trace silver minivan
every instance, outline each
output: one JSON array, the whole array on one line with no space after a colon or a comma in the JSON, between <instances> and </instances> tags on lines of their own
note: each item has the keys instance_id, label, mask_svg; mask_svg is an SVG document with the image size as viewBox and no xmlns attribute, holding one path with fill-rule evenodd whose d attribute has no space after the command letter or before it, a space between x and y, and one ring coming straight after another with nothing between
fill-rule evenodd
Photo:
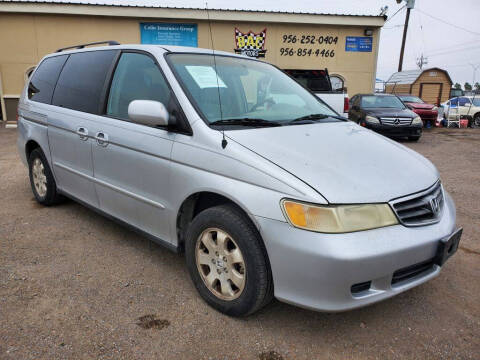
<instances>
[{"instance_id":1,"label":"silver minivan","mask_svg":"<svg viewBox=\"0 0 480 360\"><path fill-rule=\"evenodd\" d=\"M282 71L267 63L227 53L194 48L146 45L122 45L112 42L107 46L62 49L43 58L25 87L18 108L18 150L29 171L32 190L39 203L50 206L68 197L139 232L174 251L184 252L189 273L197 290L206 302L218 310L232 316L249 315L269 303L272 298L316 310L333 312L356 308L388 298L438 276L443 263L457 250L462 230L457 228L454 203L443 187L437 170L428 160L404 146L340 117L328 106Z\"/></svg>"}]
</instances>

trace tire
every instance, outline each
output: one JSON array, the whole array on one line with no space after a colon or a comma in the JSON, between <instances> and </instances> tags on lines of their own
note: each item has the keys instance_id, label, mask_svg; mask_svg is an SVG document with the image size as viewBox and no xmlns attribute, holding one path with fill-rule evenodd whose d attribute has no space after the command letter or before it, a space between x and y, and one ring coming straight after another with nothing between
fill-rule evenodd
<instances>
[{"instance_id":1,"label":"tire","mask_svg":"<svg viewBox=\"0 0 480 360\"><path fill-rule=\"evenodd\" d=\"M269 303L273 297L273 281L267 254L262 240L259 233L250 220L239 209L232 205L227 204L206 209L195 217L187 230L185 248L187 267L194 285L204 300L212 307L221 312L231 316L246 316L255 312ZM223 294L224 283L229 283L224 289L230 289L231 293ZM210 286L207 285L209 276L214 279ZM208 244L204 239L213 239L213 243ZM238 280L243 277L243 285L235 286L242 281ZM241 256L243 263L239 262L235 263ZM240 253L238 257L237 247ZM197 258L203 258L197 262ZM235 283L230 279L236 279Z\"/></svg>"},{"instance_id":2,"label":"tire","mask_svg":"<svg viewBox=\"0 0 480 360\"><path fill-rule=\"evenodd\" d=\"M28 160L30 182L33 194L38 202L43 205L48 206L56 204L60 202L64 199L63 196L58 193L56 183L45 156L40 148L36 148L31 153Z\"/></svg>"},{"instance_id":3,"label":"tire","mask_svg":"<svg viewBox=\"0 0 480 360\"><path fill-rule=\"evenodd\" d=\"M420 138L420 136L409 136L408 139L410 141L417 142Z\"/></svg>"},{"instance_id":4,"label":"tire","mask_svg":"<svg viewBox=\"0 0 480 360\"><path fill-rule=\"evenodd\" d=\"M476 114L473 119L471 127L474 128L480 128L480 114Z\"/></svg>"}]
</instances>

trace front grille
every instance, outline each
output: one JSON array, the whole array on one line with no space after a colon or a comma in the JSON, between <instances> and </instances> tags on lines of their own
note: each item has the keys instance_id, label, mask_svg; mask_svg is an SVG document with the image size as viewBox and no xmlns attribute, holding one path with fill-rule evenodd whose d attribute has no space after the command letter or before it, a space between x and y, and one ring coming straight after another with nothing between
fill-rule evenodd
<instances>
[{"instance_id":1,"label":"front grille","mask_svg":"<svg viewBox=\"0 0 480 360\"><path fill-rule=\"evenodd\" d=\"M405 281L414 277L422 274L428 272L433 269L434 264L434 260L431 259L424 262L419 263L400 269L394 272L391 282L392 285Z\"/></svg>"},{"instance_id":2,"label":"front grille","mask_svg":"<svg viewBox=\"0 0 480 360\"><path fill-rule=\"evenodd\" d=\"M423 120L437 120L437 114L418 114L421 118Z\"/></svg>"},{"instance_id":3,"label":"front grille","mask_svg":"<svg viewBox=\"0 0 480 360\"><path fill-rule=\"evenodd\" d=\"M411 124L412 120L411 118L393 117L381 117L380 119L381 123L385 125L400 126L407 126Z\"/></svg>"},{"instance_id":4,"label":"front grille","mask_svg":"<svg viewBox=\"0 0 480 360\"><path fill-rule=\"evenodd\" d=\"M390 203L401 223L407 226L420 226L434 223L439 221L441 213L443 209L444 199L442 187L439 181L435 185L423 192L412 195L391 201Z\"/></svg>"}]
</instances>

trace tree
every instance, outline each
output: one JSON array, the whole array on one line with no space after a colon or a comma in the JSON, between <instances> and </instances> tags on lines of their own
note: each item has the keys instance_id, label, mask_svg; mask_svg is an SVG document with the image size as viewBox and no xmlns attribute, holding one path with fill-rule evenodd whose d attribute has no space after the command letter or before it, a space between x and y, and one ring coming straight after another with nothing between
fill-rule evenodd
<instances>
[{"instance_id":1,"label":"tree","mask_svg":"<svg viewBox=\"0 0 480 360\"><path fill-rule=\"evenodd\" d=\"M465 81L464 88L466 91L471 91L472 89L472 85L470 83L466 82Z\"/></svg>"},{"instance_id":2,"label":"tree","mask_svg":"<svg viewBox=\"0 0 480 360\"><path fill-rule=\"evenodd\" d=\"M457 89L461 89L461 85L459 83L455 83L454 88Z\"/></svg>"}]
</instances>

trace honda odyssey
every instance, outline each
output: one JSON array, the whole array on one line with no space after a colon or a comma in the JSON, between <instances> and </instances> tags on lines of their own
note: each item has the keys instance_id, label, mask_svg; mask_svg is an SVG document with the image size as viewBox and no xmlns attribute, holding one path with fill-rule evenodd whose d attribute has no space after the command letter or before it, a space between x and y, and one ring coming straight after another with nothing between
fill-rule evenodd
<instances>
[{"instance_id":1,"label":"honda odyssey","mask_svg":"<svg viewBox=\"0 0 480 360\"><path fill-rule=\"evenodd\" d=\"M39 203L50 206L68 197L120 223L177 252L185 252L186 264L194 285L204 300L217 310L233 316L244 316L259 310L273 298L315 310L334 312L357 308L391 297L436 277L444 263L457 249L462 230L456 228L454 203L442 185L437 169L423 156L372 131L340 117L317 97L279 69L264 62L224 52L184 47L145 45L121 45L110 41L108 46L90 47L86 44L56 52L43 58L29 80L21 96L18 111L18 149L22 160L28 166L33 194Z\"/></svg>"}]
</instances>

